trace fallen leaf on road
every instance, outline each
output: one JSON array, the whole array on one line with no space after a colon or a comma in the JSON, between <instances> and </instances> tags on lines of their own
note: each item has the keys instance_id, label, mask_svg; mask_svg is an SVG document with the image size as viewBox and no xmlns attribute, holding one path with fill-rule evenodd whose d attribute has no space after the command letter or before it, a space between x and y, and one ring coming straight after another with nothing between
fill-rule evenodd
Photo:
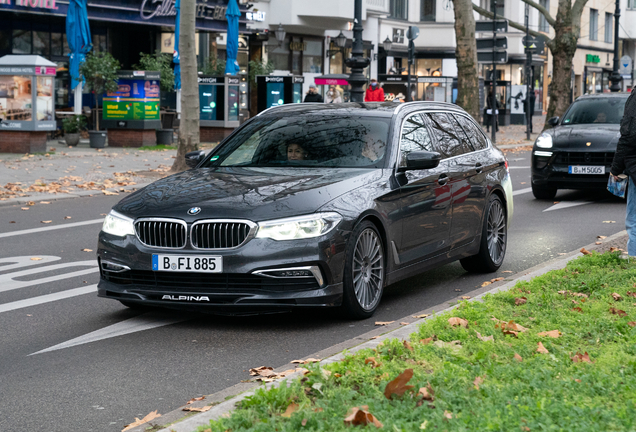
<instances>
[{"instance_id":1,"label":"fallen leaf on road","mask_svg":"<svg viewBox=\"0 0 636 432\"><path fill-rule=\"evenodd\" d=\"M453 291L458 292L462 292L462 290L460 289L456 289Z\"/></svg>"},{"instance_id":2,"label":"fallen leaf on road","mask_svg":"<svg viewBox=\"0 0 636 432\"><path fill-rule=\"evenodd\" d=\"M285 412L282 414L280 415L283 417L290 418L293 413L299 410L300 406L297 404L292 402L287 408Z\"/></svg>"},{"instance_id":3,"label":"fallen leaf on road","mask_svg":"<svg viewBox=\"0 0 636 432\"><path fill-rule=\"evenodd\" d=\"M36 261L42 260L44 258L36 257L32 257L31 260Z\"/></svg>"},{"instance_id":4,"label":"fallen leaf on road","mask_svg":"<svg viewBox=\"0 0 636 432\"><path fill-rule=\"evenodd\" d=\"M113 195L118 195L120 194L116 192L112 192L107 190L102 190L103 194L108 196Z\"/></svg>"},{"instance_id":5,"label":"fallen leaf on road","mask_svg":"<svg viewBox=\"0 0 636 432\"><path fill-rule=\"evenodd\" d=\"M591 252L590 252L584 248L581 248L580 252L584 255L591 255Z\"/></svg>"},{"instance_id":6,"label":"fallen leaf on road","mask_svg":"<svg viewBox=\"0 0 636 432\"><path fill-rule=\"evenodd\" d=\"M463 300L467 300L471 298L471 296L462 296L461 297Z\"/></svg>"},{"instance_id":7,"label":"fallen leaf on road","mask_svg":"<svg viewBox=\"0 0 636 432\"><path fill-rule=\"evenodd\" d=\"M143 417L141 420L137 418L136 417L134 422L125 426L122 432L124 432L142 424L150 421L161 416L161 414L158 414L157 410L156 410Z\"/></svg>"},{"instance_id":8,"label":"fallen leaf on road","mask_svg":"<svg viewBox=\"0 0 636 432\"><path fill-rule=\"evenodd\" d=\"M418 315L412 316L413 318L417 318L419 319L428 317L431 314L422 314Z\"/></svg>"},{"instance_id":9,"label":"fallen leaf on road","mask_svg":"<svg viewBox=\"0 0 636 432\"><path fill-rule=\"evenodd\" d=\"M29 207L23 207L20 209L24 211L29 210Z\"/></svg>"},{"instance_id":10,"label":"fallen leaf on road","mask_svg":"<svg viewBox=\"0 0 636 432\"><path fill-rule=\"evenodd\" d=\"M604 221L601 223L609 223L607 224L612 223L617 223L615 221L611 221L607 220L609 221Z\"/></svg>"},{"instance_id":11,"label":"fallen leaf on road","mask_svg":"<svg viewBox=\"0 0 636 432\"><path fill-rule=\"evenodd\" d=\"M600 240L607 238L607 236L598 235L597 238L598 239L602 239Z\"/></svg>"},{"instance_id":12,"label":"fallen leaf on road","mask_svg":"<svg viewBox=\"0 0 636 432\"><path fill-rule=\"evenodd\" d=\"M551 331L541 332L537 334L537 335L541 337L548 336L552 338L557 338L561 336L563 334L558 330L553 330Z\"/></svg>"},{"instance_id":13,"label":"fallen leaf on road","mask_svg":"<svg viewBox=\"0 0 636 432\"><path fill-rule=\"evenodd\" d=\"M489 285L493 283L489 281L486 281L482 283L481 286L482 287L488 286Z\"/></svg>"},{"instance_id":14,"label":"fallen leaf on road","mask_svg":"<svg viewBox=\"0 0 636 432\"><path fill-rule=\"evenodd\" d=\"M611 295L615 301L618 301L622 300L622 296L620 294L616 293L612 293Z\"/></svg>"},{"instance_id":15,"label":"fallen leaf on road","mask_svg":"<svg viewBox=\"0 0 636 432\"><path fill-rule=\"evenodd\" d=\"M527 302L527 298L525 297L521 297L519 298L515 298L515 305L517 305L517 306L525 304Z\"/></svg>"},{"instance_id":16,"label":"fallen leaf on road","mask_svg":"<svg viewBox=\"0 0 636 432\"><path fill-rule=\"evenodd\" d=\"M34 206L35 204L35 202L33 201L29 201L25 204L29 206Z\"/></svg>"},{"instance_id":17,"label":"fallen leaf on road","mask_svg":"<svg viewBox=\"0 0 636 432\"><path fill-rule=\"evenodd\" d=\"M200 396L202 397L197 397L190 399L187 403L186 401L186 405L190 404L194 402L204 400L205 398L205 396Z\"/></svg>"},{"instance_id":18,"label":"fallen leaf on road","mask_svg":"<svg viewBox=\"0 0 636 432\"><path fill-rule=\"evenodd\" d=\"M372 337L369 339L372 340L377 339L381 336L377 335Z\"/></svg>"},{"instance_id":19,"label":"fallen leaf on road","mask_svg":"<svg viewBox=\"0 0 636 432\"><path fill-rule=\"evenodd\" d=\"M586 351L583 355L582 353L578 352L571 358L573 362L586 362L593 363L589 357L588 353Z\"/></svg>"},{"instance_id":20,"label":"fallen leaf on road","mask_svg":"<svg viewBox=\"0 0 636 432\"><path fill-rule=\"evenodd\" d=\"M378 428L382 428L383 424L372 415L368 410L368 406L366 405L359 407L355 407L349 410L347 416L344 420L345 425L358 426L365 426L369 424L372 424Z\"/></svg>"},{"instance_id":21,"label":"fallen leaf on road","mask_svg":"<svg viewBox=\"0 0 636 432\"><path fill-rule=\"evenodd\" d=\"M476 331L477 336L480 340L485 341L494 341L494 337L493 335L487 336L483 336L478 332Z\"/></svg>"},{"instance_id":22,"label":"fallen leaf on road","mask_svg":"<svg viewBox=\"0 0 636 432\"><path fill-rule=\"evenodd\" d=\"M545 348L541 342L538 342L538 347L536 351L537 352L545 354L549 354L549 351Z\"/></svg>"},{"instance_id":23,"label":"fallen leaf on road","mask_svg":"<svg viewBox=\"0 0 636 432\"><path fill-rule=\"evenodd\" d=\"M204 412L209 411L212 407L213 406L195 407L187 407L187 406L182 408L183 411L196 412Z\"/></svg>"},{"instance_id":24,"label":"fallen leaf on road","mask_svg":"<svg viewBox=\"0 0 636 432\"><path fill-rule=\"evenodd\" d=\"M519 354L515 353L513 358L515 358L513 359L519 362L522 362L523 360L523 359Z\"/></svg>"},{"instance_id":25,"label":"fallen leaf on road","mask_svg":"<svg viewBox=\"0 0 636 432\"><path fill-rule=\"evenodd\" d=\"M375 326L386 326L391 324L395 322L396 321L376 321L375 324Z\"/></svg>"},{"instance_id":26,"label":"fallen leaf on road","mask_svg":"<svg viewBox=\"0 0 636 432\"><path fill-rule=\"evenodd\" d=\"M69 216L65 216L64 219L70 219L73 217Z\"/></svg>"},{"instance_id":27,"label":"fallen leaf on road","mask_svg":"<svg viewBox=\"0 0 636 432\"><path fill-rule=\"evenodd\" d=\"M41 223L46 224L53 222L51 221L53 220L48 220L46 221L41 221Z\"/></svg>"},{"instance_id":28,"label":"fallen leaf on road","mask_svg":"<svg viewBox=\"0 0 636 432\"><path fill-rule=\"evenodd\" d=\"M622 317L627 315L627 313L625 311L611 307L609 311L610 311L610 313L618 315Z\"/></svg>"},{"instance_id":29,"label":"fallen leaf on road","mask_svg":"<svg viewBox=\"0 0 636 432\"><path fill-rule=\"evenodd\" d=\"M406 385L413 376L413 369L407 369L400 374L393 380L388 383L385 389L384 394L387 399L392 399L393 395L401 396L408 390L412 389L414 386L410 385Z\"/></svg>"},{"instance_id":30,"label":"fallen leaf on road","mask_svg":"<svg viewBox=\"0 0 636 432\"><path fill-rule=\"evenodd\" d=\"M275 372L273 372L273 368L269 367L261 366L262 367L248 369L251 376L262 376L267 377L271 375L275 375Z\"/></svg>"},{"instance_id":31,"label":"fallen leaf on road","mask_svg":"<svg viewBox=\"0 0 636 432\"><path fill-rule=\"evenodd\" d=\"M407 325L411 323L406 322L400 322L400 325L404 325L402 326Z\"/></svg>"},{"instance_id":32,"label":"fallen leaf on road","mask_svg":"<svg viewBox=\"0 0 636 432\"><path fill-rule=\"evenodd\" d=\"M594 243L596 244L594 245L599 245L603 243L599 241L598 241Z\"/></svg>"},{"instance_id":33,"label":"fallen leaf on road","mask_svg":"<svg viewBox=\"0 0 636 432\"><path fill-rule=\"evenodd\" d=\"M453 317L448 319L448 322L452 327L459 326L466 328L467 328L468 324L468 321L464 319L456 317Z\"/></svg>"},{"instance_id":34,"label":"fallen leaf on road","mask_svg":"<svg viewBox=\"0 0 636 432\"><path fill-rule=\"evenodd\" d=\"M502 271L502 273L513 273L513 271Z\"/></svg>"},{"instance_id":35,"label":"fallen leaf on road","mask_svg":"<svg viewBox=\"0 0 636 432\"><path fill-rule=\"evenodd\" d=\"M490 282L494 283L499 281L503 281L504 279L504 277L498 277L490 280L492 281Z\"/></svg>"},{"instance_id":36,"label":"fallen leaf on road","mask_svg":"<svg viewBox=\"0 0 636 432\"><path fill-rule=\"evenodd\" d=\"M86 249L82 249L83 252L91 252L94 250L90 249L84 248Z\"/></svg>"},{"instance_id":37,"label":"fallen leaf on road","mask_svg":"<svg viewBox=\"0 0 636 432\"><path fill-rule=\"evenodd\" d=\"M483 383L483 378L481 376L477 376L473 382L474 385L477 390L479 390L479 385Z\"/></svg>"}]
</instances>

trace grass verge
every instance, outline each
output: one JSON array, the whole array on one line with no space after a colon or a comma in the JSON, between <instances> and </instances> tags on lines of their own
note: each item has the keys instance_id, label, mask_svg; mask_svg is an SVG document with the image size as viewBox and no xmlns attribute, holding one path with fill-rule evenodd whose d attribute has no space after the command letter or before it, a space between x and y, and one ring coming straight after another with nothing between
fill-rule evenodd
<instances>
[{"instance_id":1,"label":"grass verge","mask_svg":"<svg viewBox=\"0 0 636 432\"><path fill-rule=\"evenodd\" d=\"M164 145L162 144L161 145L145 146L139 147L139 149L137 150L144 151L159 151L172 150L176 150L177 146Z\"/></svg>"},{"instance_id":2,"label":"grass verge","mask_svg":"<svg viewBox=\"0 0 636 432\"><path fill-rule=\"evenodd\" d=\"M427 320L410 337L410 341L386 340L375 349L365 349L324 367L312 366L304 377L268 390L264 388L238 403L231 416L212 421L197 431L332 431L349 430L346 418L353 424L371 423L367 427L396 431L546 431L551 430L602 431L634 431L636 427L636 266L619 259L617 253L593 254L571 261L564 270L553 271L527 282L520 282L511 290L485 296L483 302L464 301L454 310Z\"/></svg>"}]
</instances>

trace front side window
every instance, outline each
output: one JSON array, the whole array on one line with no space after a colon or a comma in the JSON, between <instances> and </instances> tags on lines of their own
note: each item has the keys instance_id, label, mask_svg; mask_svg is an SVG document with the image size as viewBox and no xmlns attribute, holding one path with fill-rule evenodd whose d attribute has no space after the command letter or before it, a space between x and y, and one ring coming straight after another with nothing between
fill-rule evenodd
<instances>
[{"instance_id":1,"label":"front side window","mask_svg":"<svg viewBox=\"0 0 636 432\"><path fill-rule=\"evenodd\" d=\"M406 166L406 156L413 151L434 151L431 137L424 120L420 114L413 114L404 121L402 128L400 142L400 166Z\"/></svg>"},{"instance_id":2,"label":"front side window","mask_svg":"<svg viewBox=\"0 0 636 432\"><path fill-rule=\"evenodd\" d=\"M350 116L340 114L324 114L313 112L309 114L295 114L291 116L269 116L255 119L239 131L204 163L204 167L327 167L349 168L360 167L371 168L383 166L388 145L389 118Z\"/></svg>"},{"instance_id":3,"label":"front side window","mask_svg":"<svg viewBox=\"0 0 636 432\"><path fill-rule=\"evenodd\" d=\"M455 128L454 122L444 113L429 113L425 115L430 120L432 132L435 139L435 149L440 152L444 158L458 156L465 153L466 150Z\"/></svg>"}]
</instances>

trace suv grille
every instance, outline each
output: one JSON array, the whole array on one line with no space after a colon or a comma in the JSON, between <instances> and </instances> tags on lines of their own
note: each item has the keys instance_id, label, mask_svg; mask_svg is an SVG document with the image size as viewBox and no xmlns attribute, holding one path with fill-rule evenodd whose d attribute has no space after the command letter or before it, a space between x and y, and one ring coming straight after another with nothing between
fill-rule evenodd
<instances>
[{"instance_id":1,"label":"suv grille","mask_svg":"<svg viewBox=\"0 0 636 432\"><path fill-rule=\"evenodd\" d=\"M555 164L574 165L603 165L608 166L612 164L614 156L614 152L558 152L556 155Z\"/></svg>"},{"instance_id":2,"label":"suv grille","mask_svg":"<svg viewBox=\"0 0 636 432\"><path fill-rule=\"evenodd\" d=\"M245 242L251 230L251 226L244 222L218 221L202 221L194 223L191 229L191 242L193 247L199 249L217 249L234 248L239 246Z\"/></svg>"},{"instance_id":3,"label":"suv grille","mask_svg":"<svg viewBox=\"0 0 636 432\"><path fill-rule=\"evenodd\" d=\"M153 220L140 220L135 223L135 230L140 241L146 246L163 248L180 249L185 247L187 236L186 222L173 220L151 219Z\"/></svg>"}]
</instances>

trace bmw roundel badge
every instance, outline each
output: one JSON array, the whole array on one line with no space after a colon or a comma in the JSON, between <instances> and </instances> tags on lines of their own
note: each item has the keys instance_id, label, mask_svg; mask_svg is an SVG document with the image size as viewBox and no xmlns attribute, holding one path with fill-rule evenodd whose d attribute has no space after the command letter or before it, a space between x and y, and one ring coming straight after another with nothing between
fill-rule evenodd
<instances>
[{"instance_id":1,"label":"bmw roundel badge","mask_svg":"<svg viewBox=\"0 0 636 432\"><path fill-rule=\"evenodd\" d=\"M192 207L186 212L190 215L196 215L200 213L201 212L201 208L199 207Z\"/></svg>"}]
</instances>

